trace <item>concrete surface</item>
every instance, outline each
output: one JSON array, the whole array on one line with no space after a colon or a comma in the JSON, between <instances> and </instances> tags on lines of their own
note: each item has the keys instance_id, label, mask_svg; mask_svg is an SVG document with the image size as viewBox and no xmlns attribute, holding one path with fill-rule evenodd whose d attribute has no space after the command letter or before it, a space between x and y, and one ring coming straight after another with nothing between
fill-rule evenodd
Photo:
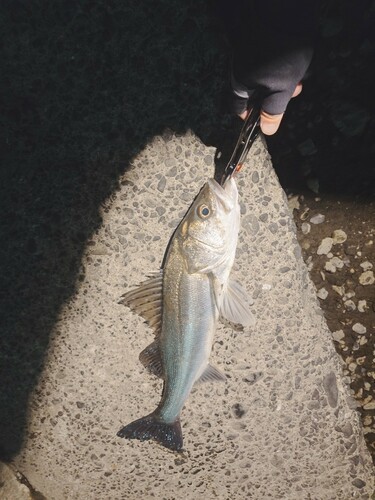
<instances>
[{"instance_id":1,"label":"concrete surface","mask_svg":"<svg viewBox=\"0 0 375 500\"><path fill-rule=\"evenodd\" d=\"M22 484L21 479L13 469L6 464L0 462L0 500L32 500L31 492L28 487L24 484Z\"/></svg>"},{"instance_id":2,"label":"concrete surface","mask_svg":"<svg viewBox=\"0 0 375 500\"><path fill-rule=\"evenodd\" d=\"M213 364L229 375L226 384L203 383L193 391L182 414L185 452L177 455L151 442L126 441L115 436L121 426L153 410L161 395L161 382L148 374L138 361L139 352L152 341L153 335L138 316L117 303L122 293L142 280L146 274L158 269L171 234L206 178L213 175L213 150L204 146L191 134L182 137L157 137L133 162L132 167L120 180L119 189L103 207L103 225L88 244L83 261L86 276L77 286L77 294L62 310L54 331L42 376L30 402L28 431L22 452L15 459L16 466L48 500L182 498L328 500L369 499L374 490L373 468L353 402L342 378L340 363L301 256L287 202L273 171L270 159L259 140L254 148L254 155L238 181L242 210L242 225L234 274L254 297L253 312L257 319L255 327L237 330L228 324L219 326L212 354Z\"/></svg>"}]
</instances>

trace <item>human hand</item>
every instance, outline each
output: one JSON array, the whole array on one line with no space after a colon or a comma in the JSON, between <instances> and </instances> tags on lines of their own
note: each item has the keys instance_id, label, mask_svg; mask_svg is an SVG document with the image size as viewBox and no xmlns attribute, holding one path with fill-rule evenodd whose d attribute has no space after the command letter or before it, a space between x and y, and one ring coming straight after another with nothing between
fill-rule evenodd
<instances>
[{"instance_id":1,"label":"human hand","mask_svg":"<svg viewBox=\"0 0 375 500\"><path fill-rule=\"evenodd\" d=\"M284 114L285 113L281 113L273 115L268 113L263 109L261 109L260 116L260 125L262 132L266 135L272 135L277 132ZM298 83L291 97L293 98L298 96L302 91L302 83ZM251 110L252 109L248 109L237 115L245 121Z\"/></svg>"},{"instance_id":2,"label":"human hand","mask_svg":"<svg viewBox=\"0 0 375 500\"><path fill-rule=\"evenodd\" d=\"M236 30L232 31L232 45L233 51L231 80L232 92L232 111L245 120L251 107L251 100L256 92L257 100L261 98L261 128L264 134L271 135L277 131L290 100L300 94L302 90L302 81L312 60L314 32L313 12L315 8L315 0L307 0L303 2L292 0L281 2L274 0L255 0L256 9L248 11L238 11Z\"/></svg>"},{"instance_id":3,"label":"human hand","mask_svg":"<svg viewBox=\"0 0 375 500\"><path fill-rule=\"evenodd\" d=\"M264 53L262 58L252 58L243 53L241 57L234 57L233 69L231 82L232 86L232 111L244 119L247 117L254 92L261 98L260 126L264 134L271 135L275 133L279 127L290 99L299 95L302 90L302 80L311 62L313 51L309 46L295 47L285 46L277 53L276 49L270 53Z\"/></svg>"}]
</instances>

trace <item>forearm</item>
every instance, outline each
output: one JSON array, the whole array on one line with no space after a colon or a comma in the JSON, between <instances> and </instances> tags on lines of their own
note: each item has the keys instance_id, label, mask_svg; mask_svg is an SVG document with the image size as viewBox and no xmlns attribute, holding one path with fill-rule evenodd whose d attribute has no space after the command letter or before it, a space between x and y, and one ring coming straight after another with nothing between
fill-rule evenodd
<instances>
[{"instance_id":1,"label":"forearm","mask_svg":"<svg viewBox=\"0 0 375 500\"><path fill-rule=\"evenodd\" d=\"M276 30L280 33L291 36L296 36L313 39L315 33L316 25L317 8L319 4L319 0L254 0L254 12L259 21L262 25L270 30Z\"/></svg>"}]
</instances>

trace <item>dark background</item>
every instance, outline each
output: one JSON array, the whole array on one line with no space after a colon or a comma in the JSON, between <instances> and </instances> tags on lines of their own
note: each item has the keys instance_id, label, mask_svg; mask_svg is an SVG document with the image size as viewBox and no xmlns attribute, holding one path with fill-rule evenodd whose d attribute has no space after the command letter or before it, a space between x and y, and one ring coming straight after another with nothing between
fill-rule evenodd
<instances>
[{"instance_id":1,"label":"dark background","mask_svg":"<svg viewBox=\"0 0 375 500\"><path fill-rule=\"evenodd\" d=\"M82 279L81 258L86 242L101 224L99 208L117 187L119 174L125 170L131 159L155 134L183 133L190 128L207 144L231 150L241 122L225 113L225 106L230 52L213 12L212 5L200 0L123 1L119 0L2 0L0 7L0 46L2 66L0 77L0 215L0 457L8 461L20 449L27 420L28 399L41 371L51 332L62 305L74 294L76 281ZM365 196L374 194L374 76L372 71L375 49L374 30L374 1L323 3L319 38L312 73L301 96L290 105L281 131L268 142L276 168L285 189L304 189L319 184L319 190Z\"/></svg>"}]
</instances>

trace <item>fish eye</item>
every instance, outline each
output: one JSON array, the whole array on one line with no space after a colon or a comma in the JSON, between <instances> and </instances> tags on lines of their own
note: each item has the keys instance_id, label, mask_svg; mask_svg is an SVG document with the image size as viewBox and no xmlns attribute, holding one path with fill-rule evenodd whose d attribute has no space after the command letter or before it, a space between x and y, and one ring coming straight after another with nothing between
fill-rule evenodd
<instances>
[{"instance_id":1,"label":"fish eye","mask_svg":"<svg viewBox=\"0 0 375 500\"><path fill-rule=\"evenodd\" d=\"M200 206L199 206L197 210L199 217L203 218L203 219L208 217L209 216L211 212L208 206L204 204Z\"/></svg>"}]
</instances>

